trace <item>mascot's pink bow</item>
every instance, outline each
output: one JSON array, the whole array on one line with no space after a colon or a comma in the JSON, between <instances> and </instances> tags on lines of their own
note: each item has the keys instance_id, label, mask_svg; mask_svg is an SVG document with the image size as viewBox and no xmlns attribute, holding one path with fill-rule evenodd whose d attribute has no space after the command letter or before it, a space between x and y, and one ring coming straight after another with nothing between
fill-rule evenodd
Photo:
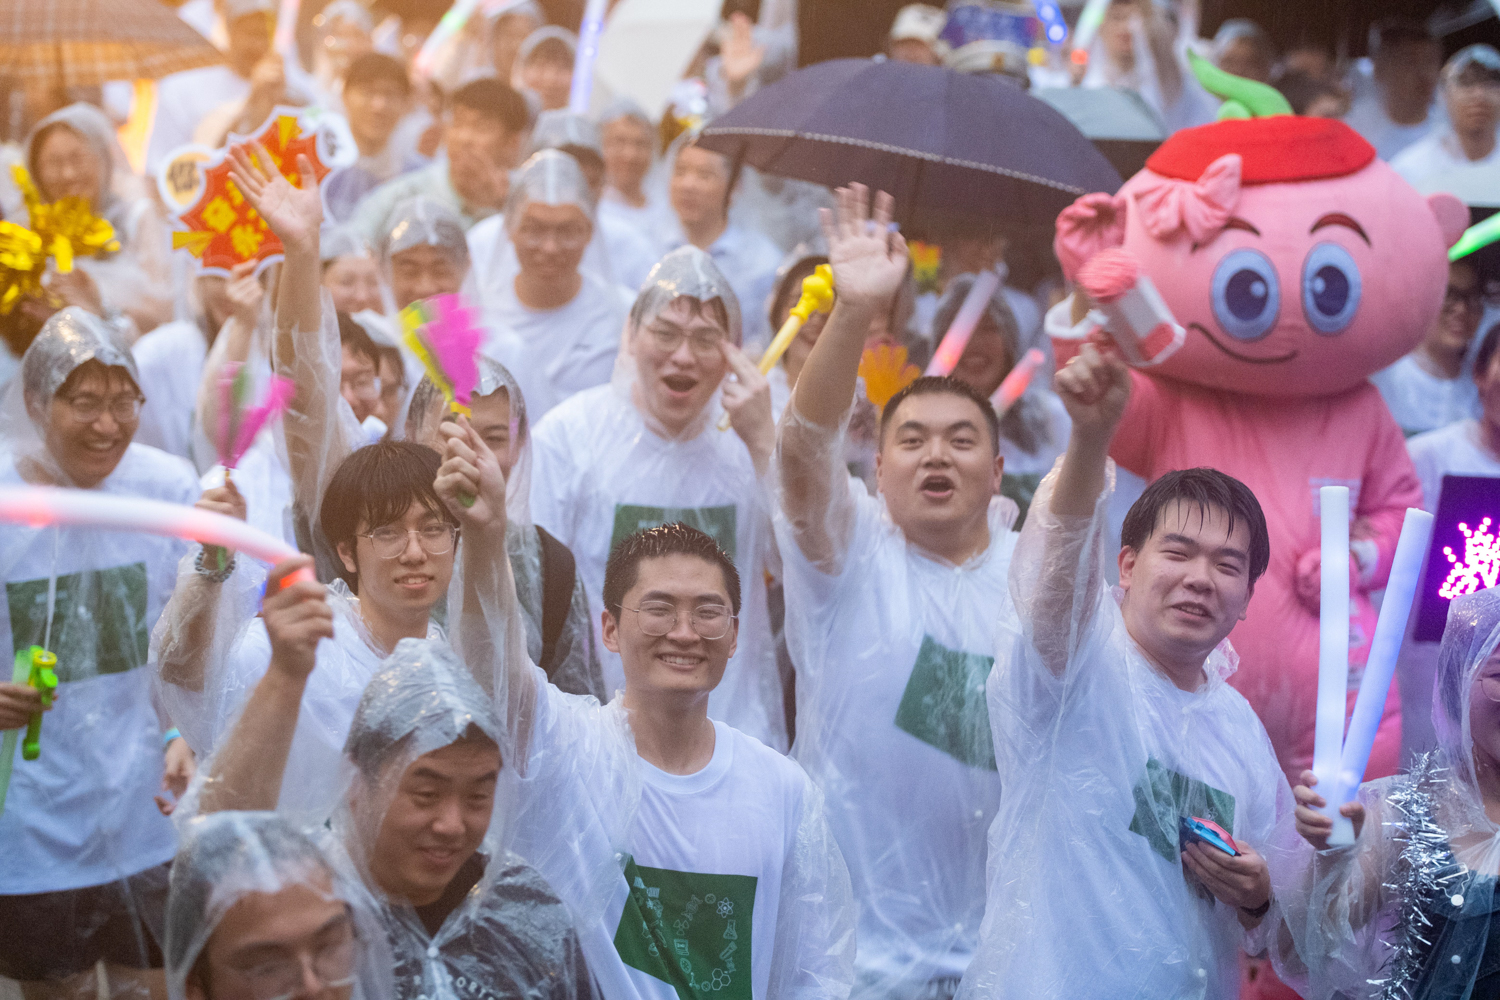
<instances>
[{"instance_id":1,"label":"mascot's pink bow","mask_svg":"<svg viewBox=\"0 0 1500 1000\"><path fill-rule=\"evenodd\" d=\"M1222 229L1237 204L1241 185L1241 156L1231 153L1220 157L1210 164L1196 182L1174 179L1164 179L1135 191L1134 200L1143 226L1153 238L1165 241L1184 229L1193 241L1203 243Z\"/></svg>"}]
</instances>

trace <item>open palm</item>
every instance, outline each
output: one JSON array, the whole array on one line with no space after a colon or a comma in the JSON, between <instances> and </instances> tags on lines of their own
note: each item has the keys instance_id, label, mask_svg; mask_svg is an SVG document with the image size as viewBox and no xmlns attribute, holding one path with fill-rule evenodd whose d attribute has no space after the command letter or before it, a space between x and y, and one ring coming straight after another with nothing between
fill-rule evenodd
<instances>
[{"instance_id":1,"label":"open palm","mask_svg":"<svg viewBox=\"0 0 1500 1000\"><path fill-rule=\"evenodd\" d=\"M265 148L258 143L233 146L229 151L232 161L231 178L287 249L309 247L316 241L323 217L321 200L312 164L305 155L298 155L297 168L303 187L294 186L276 168Z\"/></svg>"},{"instance_id":2,"label":"open palm","mask_svg":"<svg viewBox=\"0 0 1500 1000\"><path fill-rule=\"evenodd\" d=\"M884 192L877 193L871 208L867 187L857 183L836 191L836 208L832 211L821 209L822 226L829 246L830 265L834 275L835 290L840 299L852 302L886 303L895 295L910 264L904 238L889 228L893 210L893 198Z\"/></svg>"}]
</instances>

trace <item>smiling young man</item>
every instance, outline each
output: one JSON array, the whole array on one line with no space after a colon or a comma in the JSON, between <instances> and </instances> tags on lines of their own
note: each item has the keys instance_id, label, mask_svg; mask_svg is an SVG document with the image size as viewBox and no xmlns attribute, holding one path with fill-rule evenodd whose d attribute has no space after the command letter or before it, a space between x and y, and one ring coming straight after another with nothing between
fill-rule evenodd
<instances>
[{"instance_id":1,"label":"smiling young man","mask_svg":"<svg viewBox=\"0 0 1500 1000\"><path fill-rule=\"evenodd\" d=\"M643 528L678 520L711 535L748 582L738 647L710 701L710 714L780 750L786 748L785 713L763 581L771 538L764 475L768 469L775 436L768 382L740 349L740 310L728 281L703 251L686 246L661 259L640 293L627 321L622 362L612 383L577 393L535 425L536 466L530 495L534 520L574 552L598 622L607 562L621 540ZM616 692L625 680L618 652L601 654L606 688ZM720 431L715 424L727 412L733 432Z\"/></svg>"},{"instance_id":2,"label":"smiling young man","mask_svg":"<svg viewBox=\"0 0 1500 1000\"><path fill-rule=\"evenodd\" d=\"M1246 700L1225 682L1238 663L1227 634L1244 616L1255 584L1271 555L1265 518L1253 494L1241 483L1211 468L1168 472L1149 486L1124 519L1117 598L1105 584L1103 546L1113 470L1105 456L1131 392L1124 362L1089 345L1057 374L1054 384L1073 421L1068 451L1040 487L1012 559L1009 601L1000 603L998 652L986 691L1003 796L989 837L990 886L980 944L961 987L959 997L1088 998L1238 996L1240 950L1259 952L1256 934L1272 905L1272 878L1263 854L1295 844L1291 795L1264 729ZM1193 819L1218 825L1235 855L1182 832Z\"/></svg>"},{"instance_id":3,"label":"smiling young man","mask_svg":"<svg viewBox=\"0 0 1500 1000\"><path fill-rule=\"evenodd\" d=\"M570 905L590 970L607 1000L764 1000L775 997L836 1000L847 997L854 940L847 874L828 829L819 794L799 766L759 741L710 718L710 695L723 679L740 637L741 581L734 563L707 534L679 522L631 533L614 548L605 574L603 642L622 659L624 693L608 705L557 690L525 656L510 576L492 555L504 543L504 483L489 449L445 424L448 445L439 486L467 531L463 572L468 588L455 627L467 664L489 685L515 737L510 761L522 777L515 844ZM458 506L460 494L478 498L470 507Z\"/></svg>"},{"instance_id":4,"label":"smiling young man","mask_svg":"<svg viewBox=\"0 0 1500 1000\"><path fill-rule=\"evenodd\" d=\"M372 894L389 951L398 1000L452 996L486 1000L517 995L546 1000L592 1000L592 987L567 910L535 870L501 847L494 815L504 735L490 701L444 641L403 639L363 689L338 763L311 772L301 768L305 746L297 737L310 679L328 667L317 647L334 635L334 614L320 585L310 580L283 586L289 576L311 564L305 555L280 563L269 576L263 615L269 639L269 661L232 733L209 767L198 804L205 813L275 807L288 769L296 766L306 782L319 785L329 809L294 813L328 856L341 859L336 870L355 871Z\"/></svg>"},{"instance_id":5,"label":"smiling young man","mask_svg":"<svg viewBox=\"0 0 1500 1000\"><path fill-rule=\"evenodd\" d=\"M998 496L1001 474L997 418L986 397L953 378L922 378L895 394L883 409L877 458L878 496L874 497L844 467L844 434L856 390L856 373L872 318L887 313L908 268L904 241L889 231L891 199L877 195L871 220L863 186L838 191L838 215L824 221L839 300L803 366L781 428L775 467L780 487L776 530L785 571L788 646L798 671L797 757L823 789L860 908L857 997L952 997L976 944L984 909L985 836L1000 794L982 687L993 661L995 608L1006 600L1015 504Z\"/></svg>"}]
</instances>

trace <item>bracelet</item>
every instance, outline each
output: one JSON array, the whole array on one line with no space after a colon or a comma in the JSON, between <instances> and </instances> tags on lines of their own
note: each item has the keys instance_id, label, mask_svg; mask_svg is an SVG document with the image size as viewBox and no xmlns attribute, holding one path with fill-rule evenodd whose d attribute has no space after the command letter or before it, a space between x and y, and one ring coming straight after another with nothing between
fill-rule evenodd
<instances>
[{"instance_id":1,"label":"bracelet","mask_svg":"<svg viewBox=\"0 0 1500 1000\"><path fill-rule=\"evenodd\" d=\"M222 583L228 580L235 570L235 557L233 553L226 554L224 549L217 546L201 546L194 563L194 569L196 573L214 583ZM210 568L205 562L205 558L211 548L215 554L215 560L221 564L214 568Z\"/></svg>"},{"instance_id":2,"label":"bracelet","mask_svg":"<svg viewBox=\"0 0 1500 1000\"><path fill-rule=\"evenodd\" d=\"M162 734L162 746L164 751L169 745L173 741L182 737L177 727L174 727Z\"/></svg>"},{"instance_id":3,"label":"bracelet","mask_svg":"<svg viewBox=\"0 0 1500 1000\"><path fill-rule=\"evenodd\" d=\"M1260 906L1252 910L1244 907L1239 907L1240 911L1250 918L1257 919L1264 917L1269 910L1271 903L1271 898L1268 896L1267 900Z\"/></svg>"}]
</instances>

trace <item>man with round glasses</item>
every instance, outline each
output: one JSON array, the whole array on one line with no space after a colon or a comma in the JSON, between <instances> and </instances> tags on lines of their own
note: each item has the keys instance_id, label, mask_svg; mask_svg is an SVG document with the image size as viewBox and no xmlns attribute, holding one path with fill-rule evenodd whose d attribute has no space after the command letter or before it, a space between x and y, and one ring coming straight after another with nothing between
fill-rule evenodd
<instances>
[{"instance_id":1,"label":"man with round glasses","mask_svg":"<svg viewBox=\"0 0 1500 1000\"><path fill-rule=\"evenodd\" d=\"M767 493L763 484L776 438L768 382L741 350L740 306L728 281L705 252L689 245L667 255L654 267L625 324L624 355L611 383L581 392L554 409L535 428L536 465L531 490L532 519L573 551L598 623L608 606L602 599L607 561L623 539L643 529L679 520L708 534L731 559L747 584L737 644L722 681L709 696L709 714L778 749L787 748L784 706L763 582L772 546ZM612 694L626 682L620 654L606 649L600 653L605 685ZM720 418L727 413L732 430L719 430Z\"/></svg>"},{"instance_id":2,"label":"man with round glasses","mask_svg":"<svg viewBox=\"0 0 1500 1000\"><path fill-rule=\"evenodd\" d=\"M92 995L100 961L116 991L160 992L162 959L158 938L169 862L177 845L173 829L152 801L164 786L164 753L188 767L189 756L180 741L162 742L164 725L152 704L148 638L171 593L187 543L153 536L76 528L0 525L0 580L0 645L6 652L5 682L14 656L40 646L56 655L57 693L40 731L40 755L30 760L14 745L0 831L0 977L21 981L25 996L39 1000ZM185 460L133 441L143 403L137 369L130 351L101 319L77 307L52 315L28 349L0 414L0 487L59 486L106 494L192 504L200 495L195 475ZM0 728L17 729L46 706L30 684L0 683Z\"/></svg>"},{"instance_id":3,"label":"man with round glasses","mask_svg":"<svg viewBox=\"0 0 1500 1000\"><path fill-rule=\"evenodd\" d=\"M467 665L492 692L501 715L512 721L507 761L520 774L515 849L538 869L572 911L585 958L602 995L612 1000L668 1000L709 994L734 1000L797 997L803 1000L841 1000L849 995L854 947L853 908L846 869L825 817L821 794L797 763L711 715L712 695L724 679L743 636L740 571L713 537L681 521L628 533L609 556L602 589L602 640L623 666L624 691L604 707L591 698L560 692L526 656L513 584L498 553L504 540L504 480L489 450L444 425L447 446L437 487L465 528L462 607L455 609L455 640ZM478 498L469 508L458 506L461 495ZM764 590L760 579L750 579L749 591Z\"/></svg>"},{"instance_id":4,"label":"man with round glasses","mask_svg":"<svg viewBox=\"0 0 1500 1000\"><path fill-rule=\"evenodd\" d=\"M512 182L501 229L500 220L478 224L469 234L475 287L490 329L484 352L504 364L516 377L535 420L575 393L608 382L614 365L620 334L630 303L630 292L609 277L581 266L595 231L596 198L576 160L562 151L542 150L527 160Z\"/></svg>"}]
</instances>

